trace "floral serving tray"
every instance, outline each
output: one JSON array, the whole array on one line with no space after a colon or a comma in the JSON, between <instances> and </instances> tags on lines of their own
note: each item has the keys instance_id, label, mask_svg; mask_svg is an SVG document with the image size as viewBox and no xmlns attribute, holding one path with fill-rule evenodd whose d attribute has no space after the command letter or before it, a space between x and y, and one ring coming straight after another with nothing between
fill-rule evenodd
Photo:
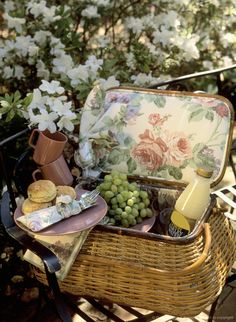
<instances>
[{"instance_id":1,"label":"floral serving tray","mask_svg":"<svg viewBox=\"0 0 236 322\"><path fill-rule=\"evenodd\" d=\"M225 170L231 141L233 120L233 109L231 103L223 97L217 95L199 94L193 93L118 87L102 92L99 87L95 87L87 98L82 115L80 129L80 147L75 160L84 170L86 178L96 172L108 172L115 169L132 175L153 178L161 180L186 183L190 181L196 168L204 166L214 170L212 180L215 185L222 179Z\"/></svg>"}]
</instances>

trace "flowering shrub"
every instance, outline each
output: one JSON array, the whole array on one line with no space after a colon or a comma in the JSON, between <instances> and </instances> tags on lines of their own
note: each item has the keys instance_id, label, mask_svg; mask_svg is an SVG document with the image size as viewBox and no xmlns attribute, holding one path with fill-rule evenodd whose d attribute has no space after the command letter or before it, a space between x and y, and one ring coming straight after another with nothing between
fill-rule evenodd
<instances>
[{"instance_id":1,"label":"flowering shrub","mask_svg":"<svg viewBox=\"0 0 236 322\"><path fill-rule=\"evenodd\" d=\"M78 123L79 117L74 112L83 105L84 100L95 83L99 83L104 89L121 84L133 84L139 86L147 86L164 79L196 71L229 65L235 60L236 38L234 33L236 20L236 5L234 0L206 0L199 2L192 0L119 0L64 0L60 1L52 0L24 0L20 1L2 1L0 5L2 25L0 43L0 69L1 99L0 116L3 122L10 122L16 115L27 119L30 125L38 126L42 129L46 127L52 131L58 130L74 131L73 123ZM32 91L33 95L25 96ZM56 91L52 86L58 86Z\"/></svg>"}]
</instances>

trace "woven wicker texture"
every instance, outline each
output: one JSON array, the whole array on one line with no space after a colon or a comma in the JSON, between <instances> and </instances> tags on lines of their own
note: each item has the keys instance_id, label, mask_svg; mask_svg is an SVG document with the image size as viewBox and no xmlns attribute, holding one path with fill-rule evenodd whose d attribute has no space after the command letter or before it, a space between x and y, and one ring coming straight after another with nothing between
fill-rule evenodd
<instances>
[{"instance_id":1,"label":"woven wicker texture","mask_svg":"<svg viewBox=\"0 0 236 322\"><path fill-rule=\"evenodd\" d=\"M60 285L62 290L73 294L87 296L109 300L116 303L153 310L163 314L170 314L176 316L192 317L198 314L207 306L213 302L221 290L234 261L236 252L236 238L229 221L220 211L213 211L209 219L209 227L189 243L177 244L145 238L137 236L121 235L114 232L101 231L95 228L89 235L67 278ZM37 280L47 284L45 274L37 269L34 269Z\"/></svg>"}]
</instances>

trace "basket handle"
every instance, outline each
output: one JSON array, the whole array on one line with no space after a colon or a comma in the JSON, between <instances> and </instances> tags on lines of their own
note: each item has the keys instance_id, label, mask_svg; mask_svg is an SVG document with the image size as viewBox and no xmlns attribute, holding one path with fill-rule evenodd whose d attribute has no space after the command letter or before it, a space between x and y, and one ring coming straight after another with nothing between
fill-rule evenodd
<instances>
[{"instance_id":1,"label":"basket handle","mask_svg":"<svg viewBox=\"0 0 236 322\"><path fill-rule=\"evenodd\" d=\"M129 270L132 266L132 268L140 270L144 270L148 272L161 274L170 276L172 272L175 276L178 275L188 274L194 271L199 268L206 259L211 245L211 236L210 227L208 223L204 223L204 227L205 243L204 248L201 254L195 262L188 266L184 268L180 269L168 270L164 270L151 267L146 267L145 265L135 264L137 263L122 262L122 266L126 266ZM89 255L81 254L79 257L80 260L88 260L90 264L100 262L104 262L104 264L107 264L107 260L102 257L96 255L95 261L93 255ZM109 258L109 264L112 264L117 265L117 261L112 259L113 258Z\"/></svg>"}]
</instances>

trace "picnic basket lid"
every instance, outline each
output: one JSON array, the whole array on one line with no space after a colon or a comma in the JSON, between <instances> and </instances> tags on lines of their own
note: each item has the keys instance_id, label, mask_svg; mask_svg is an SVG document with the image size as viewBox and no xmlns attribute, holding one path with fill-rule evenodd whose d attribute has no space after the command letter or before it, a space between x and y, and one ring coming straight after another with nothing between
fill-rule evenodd
<instances>
[{"instance_id":1,"label":"picnic basket lid","mask_svg":"<svg viewBox=\"0 0 236 322\"><path fill-rule=\"evenodd\" d=\"M220 182L225 172L231 147L234 115L232 104L225 98L221 96L202 93L183 92L163 90L146 89L134 87L116 87L103 91L99 86L95 86L88 96L82 111L80 130L80 144L76 160L84 170L86 176L92 176L96 173L108 172L114 169L141 178L147 178L154 181L186 185L192 178L197 167L205 167L213 171L211 187Z\"/></svg>"}]
</instances>

